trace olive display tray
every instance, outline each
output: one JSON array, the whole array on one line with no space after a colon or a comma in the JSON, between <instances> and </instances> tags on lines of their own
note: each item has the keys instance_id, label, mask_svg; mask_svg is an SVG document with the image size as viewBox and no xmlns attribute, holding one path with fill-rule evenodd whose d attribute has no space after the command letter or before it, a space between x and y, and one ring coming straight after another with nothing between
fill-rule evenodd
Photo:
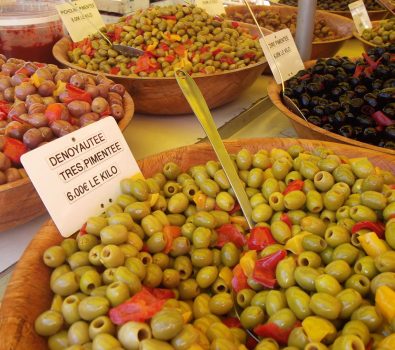
<instances>
[{"instance_id":1,"label":"olive display tray","mask_svg":"<svg viewBox=\"0 0 395 350\"><path fill-rule=\"evenodd\" d=\"M0 186L0 232L16 227L44 214L46 209L28 176L19 180L1 185ZM124 118L120 120L118 124L120 129L123 131L127 126L131 120L134 114L134 103L130 95L126 92L124 99L124 108L125 114Z\"/></svg>"},{"instance_id":2,"label":"olive display tray","mask_svg":"<svg viewBox=\"0 0 395 350\"><path fill-rule=\"evenodd\" d=\"M353 35L353 36L361 42L365 50L366 51L367 51L374 47L379 47L380 45L375 44L367 40L365 40L354 28ZM380 26L381 21L372 21L372 28L376 28Z\"/></svg>"},{"instance_id":3,"label":"olive display tray","mask_svg":"<svg viewBox=\"0 0 395 350\"><path fill-rule=\"evenodd\" d=\"M308 122L289 110L284 104L281 98L281 85L278 85L272 77L268 85L268 95L272 102L283 114L289 118L298 136L307 139L313 139L334 142L338 142L364 148L391 155L395 155L395 151L387 148L376 146L366 143L345 137L335 133L326 130L313 124ZM305 67L308 68L314 65L316 61L312 60L304 63Z\"/></svg>"},{"instance_id":4,"label":"olive display tray","mask_svg":"<svg viewBox=\"0 0 395 350\"><path fill-rule=\"evenodd\" d=\"M333 40L317 41L313 41L312 46L311 59L333 57L345 42L347 40L353 37L353 33L354 25L352 20L326 11L316 11L315 20L325 20L330 27L337 31L339 37ZM254 12L263 10L269 12L279 14L282 19L298 13L298 9L296 7L286 6L272 6L252 5L251 7ZM242 5L233 5L225 8L226 13L230 18L234 18L235 13L249 14L247 7Z\"/></svg>"},{"instance_id":5,"label":"olive display tray","mask_svg":"<svg viewBox=\"0 0 395 350\"><path fill-rule=\"evenodd\" d=\"M155 115L171 115L190 114L192 111L177 83L176 79L172 77L155 78L143 77L136 78L109 74L104 74L109 78L116 82L124 85L127 90L132 96L135 102L136 112ZM210 109L221 106L234 100L245 90L253 84L255 80L259 77L268 65L265 59L261 62L249 65L246 67L226 72L211 74L197 74L193 76L195 81L202 92ZM91 71L80 67L70 62L67 53L71 40L65 36L53 46L53 55L61 65L67 66L87 73L96 74L99 72ZM258 30L256 26L242 23L242 25L250 30L251 34L258 35Z\"/></svg>"},{"instance_id":6,"label":"olive display tray","mask_svg":"<svg viewBox=\"0 0 395 350\"><path fill-rule=\"evenodd\" d=\"M51 269L44 265L42 258L43 252L51 245L59 244L63 240L52 221L47 221L36 234L22 256L16 267L5 293L0 312L0 350L48 350L46 340L35 333L34 328L34 321L39 314L50 307L52 296L49 286L50 273ZM254 153L261 149L281 148L286 149L290 146L295 144L303 146L307 150L312 150L322 146L332 150L336 153L352 158L361 156L361 149L349 145L311 140L279 138L256 138L225 141L225 145L229 153L236 153L244 147ZM184 171L194 165L201 164L216 158L214 151L210 144L202 143L178 148L160 153L141 160L138 163L143 174L148 177L161 170L164 164L169 161L177 162ZM365 149L364 154L375 165L395 173L395 157L372 150Z\"/></svg>"}]
</instances>

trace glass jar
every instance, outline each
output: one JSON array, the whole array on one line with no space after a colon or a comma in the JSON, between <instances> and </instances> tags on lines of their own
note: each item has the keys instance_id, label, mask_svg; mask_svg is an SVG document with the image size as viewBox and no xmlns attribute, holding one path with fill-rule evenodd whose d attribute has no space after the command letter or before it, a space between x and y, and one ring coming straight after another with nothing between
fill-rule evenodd
<instances>
[{"instance_id":1,"label":"glass jar","mask_svg":"<svg viewBox=\"0 0 395 350\"><path fill-rule=\"evenodd\" d=\"M57 12L53 2L41 1L28 1L20 0L13 4L2 5L0 9L0 53L4 54L7 58L20 58L28 61L32 61L50 63L56 63L52 53L52 46L64 35L63 24Z\"/></svg>"}]
</instances>

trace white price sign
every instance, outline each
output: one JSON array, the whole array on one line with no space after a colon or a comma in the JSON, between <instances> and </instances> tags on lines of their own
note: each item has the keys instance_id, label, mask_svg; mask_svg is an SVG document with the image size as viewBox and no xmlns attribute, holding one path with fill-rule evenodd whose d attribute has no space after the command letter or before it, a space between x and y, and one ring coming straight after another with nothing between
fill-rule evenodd
<instances>
[{"instance_id":1,"label":"white price sign","mask_svg":"<svg viewBox=\"0 0 395 350\"><path fill-rule=\"evenodd\" d=\"M370 20L369 16L364 3L362 0L358 0L348 5L356 28L359 34L360 34L366 29L370 29L372 28L372 24Z\"/></svg>"},{"instance_id":2,"label":"white price sign","mask_svg":"<svg viewBox=\"0 0 395 350\"><path fill-rule=\"evenodd\" d=\"M213 16L224 14L225 12L224 6L222 0L195 0L195 5L204 9L208 12L207 13Z\"/></svg>"},{"instance_id":3,"label":"white price sign","mask_svg":"<svg viewBox=\"0 0 395 350\"><path fill-rule=\"evenodd\" d=\"M65 3L55 5L58 12L65 26L73 41L76 42L83 40L88 35L95 34L102 26L103 28L105 24L95 4L94 0L80 0L76 1L68 1Z\"/></svg>"},{"instance_id":4,"label":"white price sign","mask_svg":"<svg viewBox=\"0 0 395 350\"><path fill-rule=\"evenodd\" d=\"M106 206L110 205L121 193L120 188L121 179L141 174L139 168L114 118L108 117L80 129L29 152L21 156L22 163L38 193L60 232L64 237L68 237L79 229L86 221L88 217L101 214Z\"/></svg>"},{"instance_id":5,"label":"white price sign","mask_svg":"<svg viewBox=\"0 0 395 350\"><path fill-rule=\"evenodd\" d=\"M300 70L304 69L304 65L297 48L295 42L289 29L287 28L271 34L259 39L259 41L274 77L277 83L280 84L282 80L286 81L295 75Z\"/></svg>"}]
</instances>

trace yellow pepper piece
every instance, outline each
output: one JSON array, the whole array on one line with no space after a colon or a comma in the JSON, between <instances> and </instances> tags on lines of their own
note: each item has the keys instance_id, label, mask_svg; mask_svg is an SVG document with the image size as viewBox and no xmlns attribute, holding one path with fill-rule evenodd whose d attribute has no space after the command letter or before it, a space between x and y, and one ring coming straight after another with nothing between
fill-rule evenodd
<instances>
[{"instance_id":1,"label":"yellow pepper piece","mask_svg":"<svg viewBox=\"0 0 395 350\"><path fill-rule=\"evenodd\" d=\"M154 43L147 46L146 51L153 51L157 46L159 42L157 41L155 42Z\"/></svg>"},{"instance_id":2,"label":"yellow pepper piece","mask_svg":"<svg viewBox=\"0 0 395 350\"><path fill-rule=\"evenodd\" d=\"M149 203L150 207L153 207L156 203L159 197L159 193L154 193L150 195L149 198Z\"/></svg>"},{"instance_id":3,"label":"yellow pepper piece","mask_svg":"<svg viewBox=\"0 0 395 350\"><path fill-rule=\"evenodd\" d=\"M189 323L192 319L192 312L190 311L186 311L182 313L182 316L185 324Z\"/></svg>"},{"instance_id":4,"label":"yellow pepper piece","mask_svg":"<svg viewBox=\"0 0 395 350\"><path fill-rule=\"evenodd\" d=\"M203 209L205 208L205 204L207 199L207 195L200 191L198 191L192 198L196 205L196 207L198 210Z\"/></svg>"},{"instance_id":5,"label":"yellow pepper piece","mask_svg":"<svg viewBox=\"0 0 395 350\"><path fill-rule=\"evenodd\" d=\"M395 334L391 334L383 339L378 345L376 348L376 349L381 350L394 350L395 348Z\"/></svg>"},{"instance_id":6,"label":"yellow pepper piece","mask_svg":"<svg viewBox=\"0 0 395 350\"><path fill-rule=\"evenodd\" d=\"M54 96L58 96L66 90L66 83L60 80L58 80L56 86L56 88L53 93Z\"/></svg>"},{"instance_id":7,"label":"yellow pepper piece","mask_svg":"<svg viewBox=\"0 0 395 350\"><path fill-rule=\"evenodd\" d=\"M302 241L305 236L311 234L308 232L301 232L288 240L285 244L285 249L297 255L301 254L304 250L303 246L302 245Z\"/></svg>"},{"instance_id":8,"label":"yellow pepper piece","mask_svg":"<svg viewBox=\"0 0 395 350\"><path fill-rule=\"evenodd\" d=\"M132 176L131 177L132 180L145 179L142 173L140 172L137 173Z\"/></svg>"},{"instance_id":9,"label":"yellow pepper piece","mask_svg":"<svg viewBox=\"0 0 395 350\"><path fill-rule=\"evenodd\" d=\"M334 325L329 321L323 318L316 316L308 316L302 321L302 325L303 329L311 342L321 342L327 335L336 333L336 329Z\"/></svg>"},{"instance_id":10,"label":"yellow pepper piece","mask_svg":"<svg viewBox=\"0 0 395 350\"><path fill-rule=\"evenodd\" d=\"M181 41L181 36L176 34L171 34L169 38L170 41Z\"/></svg>"},{"instance_id":11,"label":"yellow pepper piece","mask_svg":"<svg viewBox=\"0 0 395 350\"><path fill-rule=\"evenodd\" d=\"M236 224L240 225L243 229L248 229L248 225L246 220L244 216L231 216L230 219L230 223Z\"/></svg>"},{"instance_id":12,"label":"yellow pepper piece","mask_svg":"<svg viewBox=\"0 0 395 350\"><path fill-rule=\"evenodd\" d=\"M50 309L54 311L62 312L61 311L63 301L63 299L60 295L56 294L55 294L52 301Z\"/></svg>"},{"instance_id":13,"label":"yellow pepper piece","mask_svg":"<svg viewBox=\"0 0 395 350\"><path fill-rule=\"evenodd\" d=\"M36 88L38 88L44 80L44 79L39 77L35 72L30 78L31 81Z\"/></svg>"},{"instance_id":14,"label":"yellow pepper piece","mask_svg":"<svg viewBox=\"0 0 395 350\"><path fill-rule=\"evenodd\" d=\"M233 277L233 273L231 269L228 267L226 266L222 268L221 269L219 273L219 277L222 278L228 287L231 287L231 282Z\"/></svg>"},{"instance_id":15,"label":"yellow pepper piece","mask_svg":"<svg viewBox=\"0 0 395 350\"><path fill-rule=\"evenodd\" d=\"M244 273L247 277L251 277L254 269L257 258L257 252L254 250L250 250L243 255L240 260L240 264L242 269Z\"/></svg>"},{"instance_id":16,"label":"yellow pepper piece","mask_svg":"<svg viewBox=\"0 0 395 350\"><path fill-rule=\"evenodd\" d=\"M380 239L375 232L372 231L364 234L358 237L358 239L360 243L366 254L374 258L385 252L389 250L388 246L387 245L384 240Z\"/></svg>"},{"instance_id":17,"label":"yellow pepper piece","mask_svg":"<svg viewBox=\"0 0 395 350\"><path fill-rule=\"evenodd\" d=\"M381 313L386 319L390 324L394 319L395 317L395 291L393 290L389 287L385 285L379 286L376 292L375 299L376 305Z\"/></svg>"}]
</instances>

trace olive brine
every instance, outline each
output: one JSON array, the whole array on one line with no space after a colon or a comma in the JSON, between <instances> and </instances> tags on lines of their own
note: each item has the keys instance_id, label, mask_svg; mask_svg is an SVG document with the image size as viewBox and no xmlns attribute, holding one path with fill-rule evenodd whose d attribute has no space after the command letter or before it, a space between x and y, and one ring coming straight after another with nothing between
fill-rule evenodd
<instances>
[{"instance_id":1,"label":"olive brine","mask_svg":"<svg viewBox=\"0 0 395 350\"><path fill-rule=\"evenodd\" d=\"M318 59L312 67L298 72L294 77L287 81L285 94L292 99L309 122L326 130L352 139L395 150L395 43L384 48L379 47L371 49L368 53L364 53L362 58L354 60L344 57L324 59Z\"/></svg>"},{"instance_id":2,"label":"olive brine","mask_svg":"<svg viewBox=\"0 0 395 350\"><path fill-rule=\"evenodd\" d=\"M296 143L286 150L274 148L269 151L261 150L254 154L244 148L232 156L253 208L252 217L256 226L249 231L224 172L219 163L213 160L184 170L171 161L163 165L162 171L146 179L123 179L120 184L123 193L99 216L89 218L77 235L47 249L43 256L44 263L51 268L50 287L54 294L50 309L39 315L35 322L35 329L40 335L48 337L48 349L138 350L276 350L329 349L336 350L393 349L395 342L395 250L395 175L376 167L366 158L349 159L318 146L309 153ZM253 341L246 329L261 337L259 343ZM240 319L234 317L234 307L239 309Z\"/></svg>"}]
</instances>

